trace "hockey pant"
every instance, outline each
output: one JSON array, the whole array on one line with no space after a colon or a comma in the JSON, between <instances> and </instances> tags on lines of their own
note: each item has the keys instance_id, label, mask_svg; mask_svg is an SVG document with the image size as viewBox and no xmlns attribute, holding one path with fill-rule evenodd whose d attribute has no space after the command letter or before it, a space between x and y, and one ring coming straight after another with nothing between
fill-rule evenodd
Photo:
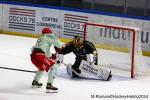
<instances>
[{"instance_id":1,"label":"hockey pant","mask_svg":"<svg viewBox=\"0 0 150 100\"><path fill-rule=\"evenodd\" d=\"M53 60L45 56L43 52L40 50L34 50L31 55L31 60L33 64L37 67L39 71L43 71L46 70L44 71L48 72L49 68L53 66L55 63Z\"/></svg>"}]
</instances>

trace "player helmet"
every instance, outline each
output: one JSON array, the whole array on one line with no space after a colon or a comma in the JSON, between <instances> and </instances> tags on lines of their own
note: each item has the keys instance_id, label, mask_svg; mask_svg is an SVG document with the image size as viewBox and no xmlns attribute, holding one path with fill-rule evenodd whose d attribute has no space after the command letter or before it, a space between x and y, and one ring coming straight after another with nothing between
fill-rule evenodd
<instances>
[{"instance_id":1,"label":"player helmet","mask_svg":"<svg viewBox=\"0 0 150 100\"><path fill-rule=\"evenodd\" d=\"M52 34L52 30L49 28L43 28L42 30L42 34Z\"/></svg>"},{"instance_id":2,"label":"player helmet","mask_svg":"<svg viewBox=\"0 0 150 100\"><path fill-rule=\"evenodd\" d=\"M77 49L81 49L82 48L84 43L84 39L82 37L76 36L73 38L73 44Z\"/></svg>"}]
</instances>

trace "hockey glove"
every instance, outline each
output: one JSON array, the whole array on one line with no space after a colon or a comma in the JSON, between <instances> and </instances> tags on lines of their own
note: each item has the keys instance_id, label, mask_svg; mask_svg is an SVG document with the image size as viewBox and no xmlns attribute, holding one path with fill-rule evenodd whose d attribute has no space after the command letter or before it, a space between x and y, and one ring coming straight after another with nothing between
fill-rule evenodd
<instances>
[{"instance_id":1,"label":"hockey glove","mask_svg":"<svg viewBox=\"0 0 150 100\"><path fill-rule=\"evenodd\" d=\"M93 61L96 61L97 57L97 51L93 51Z\"/></svg>"},{"instance_id":2,"label":"hockey glove","mask_svg":"<svg viewBox=\"0 0 150 100\"><path fill-rule=\"evenodd\" d=\"M55 60L56 60L57 56L56 58L56 54L52 54L52 57L51 55L50 59Z\"/></svg>"},{"instance_id":3,"label":"hockey glove","mask_svg":"<svg viewBox=\"0 0 150 100\"><path fill-rule=\"evenodd\" d=\"M62 54L58 54L56 62L57 62L57 64L63 63L63 55Z\"/></svg>"}]
</instances>

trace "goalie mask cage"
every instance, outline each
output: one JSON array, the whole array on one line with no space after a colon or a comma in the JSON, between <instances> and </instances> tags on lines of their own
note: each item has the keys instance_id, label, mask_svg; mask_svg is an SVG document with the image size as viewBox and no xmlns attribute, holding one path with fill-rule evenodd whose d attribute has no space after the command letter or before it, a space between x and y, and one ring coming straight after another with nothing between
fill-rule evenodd
<instances>
[{"instance_id":1,"label":"goalie mask cage","mask_svg":"<svg viewBox=\"0 0 150 100\"><path fill-rule=\"evenodd\" d=\"M84 39L90 41L95 45L98 47L107 49L115 51L123 51L124 54L128 55L128 59L125 60L129 60L129 63L125 65L127 65L126 68L119 68L124 66L120 65L116 66L120 69L128 69L129 72L131 72L131 78L134 78L140 76L147 76L149 72L149 70L145 63L145 61L142 54L141 43L141 34L139 34L140 29L138 28L126 27L110 25L99 24L91 23L85 23L84 26ZM98 51L99 56L100 54L99 58L101 58L101 50L100 52ZM120 59L119 57L116 59ZM101 62L100 60L99 62Z\"/></svg>"}]
</instances>

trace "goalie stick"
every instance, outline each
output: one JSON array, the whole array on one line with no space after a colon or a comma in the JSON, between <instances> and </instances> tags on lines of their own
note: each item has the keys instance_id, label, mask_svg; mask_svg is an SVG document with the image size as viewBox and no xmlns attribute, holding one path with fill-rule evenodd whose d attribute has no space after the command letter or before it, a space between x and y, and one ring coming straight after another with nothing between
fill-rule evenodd
<instances>
[{"instance_id":1,"label":"goalie stick","mask_svg":"<svg viewBox=\"0 0 150 100\"><path fill-rule=\"evenodd\" d=\"M36 73L36 71L25 70L21 69L12 68L4 67L0 67L2 69L12 70L17 71L28 72L32 73Z\"/></svg>"}]
</instances>

